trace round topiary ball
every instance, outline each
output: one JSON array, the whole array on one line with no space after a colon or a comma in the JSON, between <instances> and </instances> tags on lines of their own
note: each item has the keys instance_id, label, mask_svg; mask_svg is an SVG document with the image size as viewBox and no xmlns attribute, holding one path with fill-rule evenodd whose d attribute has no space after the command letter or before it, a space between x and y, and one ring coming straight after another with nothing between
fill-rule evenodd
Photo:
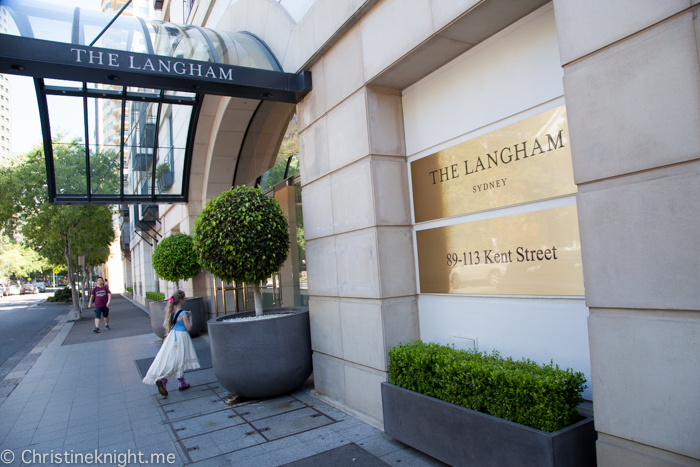
<instances>
[{"instance_id":1,"label":"round topiary ball","mask_svg":"<svg viewBox=\"0 0 700 467\"><path fill-rule=\"evenodd\" d=\"M209 201L194 221L194 247L202 267L218 278L228 282L238 282L255 283L267 279L270 275L279 270L285 261L289 250L289 239L287 219L277 201L262 194L261 190L244 186L239 186L223 193L219 196Z\"/></svg>"},{"instance_id":2,"label":"round topiary ball","mask_svg":"<svg viewBox=\"0 0 700 467\"><path fill-rule=\"evenodd\" d=\"M161 279L171 282L177 282L180 280L186 280L195 277L199 272L201 268L193 247L193 241L191 237L184 233L176 233L165 238L155 247L152 257L152 264L155 271Z\"/></svg>"}]
</instances>

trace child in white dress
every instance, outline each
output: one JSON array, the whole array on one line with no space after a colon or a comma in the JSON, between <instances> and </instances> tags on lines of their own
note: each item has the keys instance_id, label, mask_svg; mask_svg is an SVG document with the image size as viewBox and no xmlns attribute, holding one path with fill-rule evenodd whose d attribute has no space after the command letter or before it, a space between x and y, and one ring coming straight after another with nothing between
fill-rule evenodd
<instances>
[{"instance_id":1,"label":"child in white dress","mask_svg":"<svg viewBox=\"0 0 700 467\"><path fill-rule=\"evenodd\" d=\"M200 368L200 364L188 332L192 327L192 319L189 312L181 309L185 302L185 292L177 291L169 298L167 303L164 324L166 336L158 353L143 380L144 384L156 384L161 395L168 396L167 385L168 379L178 377L178 390L185 390L191 386L184 380L184 371Z\"/></svg>"}]
</instances>

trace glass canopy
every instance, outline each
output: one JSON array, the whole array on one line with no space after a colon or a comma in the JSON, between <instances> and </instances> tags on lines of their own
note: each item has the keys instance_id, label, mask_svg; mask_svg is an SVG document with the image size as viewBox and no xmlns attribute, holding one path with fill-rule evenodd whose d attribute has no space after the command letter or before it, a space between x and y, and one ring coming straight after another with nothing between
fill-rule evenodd
<instances>
[{"instance_id":1,"label":"glass canopy","mask_svg":"<svg viewBox=\"0 0 700 467\"><path fill-rule=\"evenodd\" d=\"M170 203L187 201L191 155L199 110L205 93L296 103L311 89L309 73L285 74L267 46L254 35L244 32L232 33L127 16L120 16L32 1L0 0L0 8L6 9L15 24L7 26L11 35L0 34L0 72L34 76L44 141L50 196L52 202L63 204L78 203Z\"/></svg>"}]
</instances>

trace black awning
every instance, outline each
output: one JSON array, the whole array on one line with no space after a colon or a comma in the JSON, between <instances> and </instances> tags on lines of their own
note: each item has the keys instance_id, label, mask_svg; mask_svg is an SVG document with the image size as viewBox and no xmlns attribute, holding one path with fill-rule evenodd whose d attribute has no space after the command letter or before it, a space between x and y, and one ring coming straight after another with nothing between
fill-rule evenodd
<instances>
[{"instance_id":1,"label":"black awning","mask_svg":"<svg viewBox=\"0 0 700 467\"><path fill-rule=\"evenodd\" d=\"M34 1L0 0L0 7L8 11L14 22L15 35L0 34L0 72L34 77L43 135L50 201L59 204L145 204L187 202L190 167L199 112L204 95L209 94L292 103L298 103L311 89L310 72L284 73L274 56L262 41L248 33L230 33L130 17L119 17L102 36L97 35L115 18L108 14L59 7ZM82 123L83 133L70 142L51 125L53 114ZM95 47L86 46L95 37L99 37Z\"/></svg>"}]
</instances>

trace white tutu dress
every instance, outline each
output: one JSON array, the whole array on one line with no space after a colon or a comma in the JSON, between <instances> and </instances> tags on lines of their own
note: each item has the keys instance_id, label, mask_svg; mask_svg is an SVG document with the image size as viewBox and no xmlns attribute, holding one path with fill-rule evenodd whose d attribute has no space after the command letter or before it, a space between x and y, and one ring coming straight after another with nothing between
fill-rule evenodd
<instances>
[{"instance_id":1,"label":"white tutu dress","mask_svg":"<svg viewBox=\"0 0 700 467\"><path fill-rule=\"evenodd\" d=\"M179 317L172 329L165 338L159 351L143 380L144 384L155 384L156 380L163 378L170 380L183 377L185 371L200 368L200 363L188 332L185 327L181 317ZM183 313L190 313L183 310Z\"/></svg>"}]
</instances>

